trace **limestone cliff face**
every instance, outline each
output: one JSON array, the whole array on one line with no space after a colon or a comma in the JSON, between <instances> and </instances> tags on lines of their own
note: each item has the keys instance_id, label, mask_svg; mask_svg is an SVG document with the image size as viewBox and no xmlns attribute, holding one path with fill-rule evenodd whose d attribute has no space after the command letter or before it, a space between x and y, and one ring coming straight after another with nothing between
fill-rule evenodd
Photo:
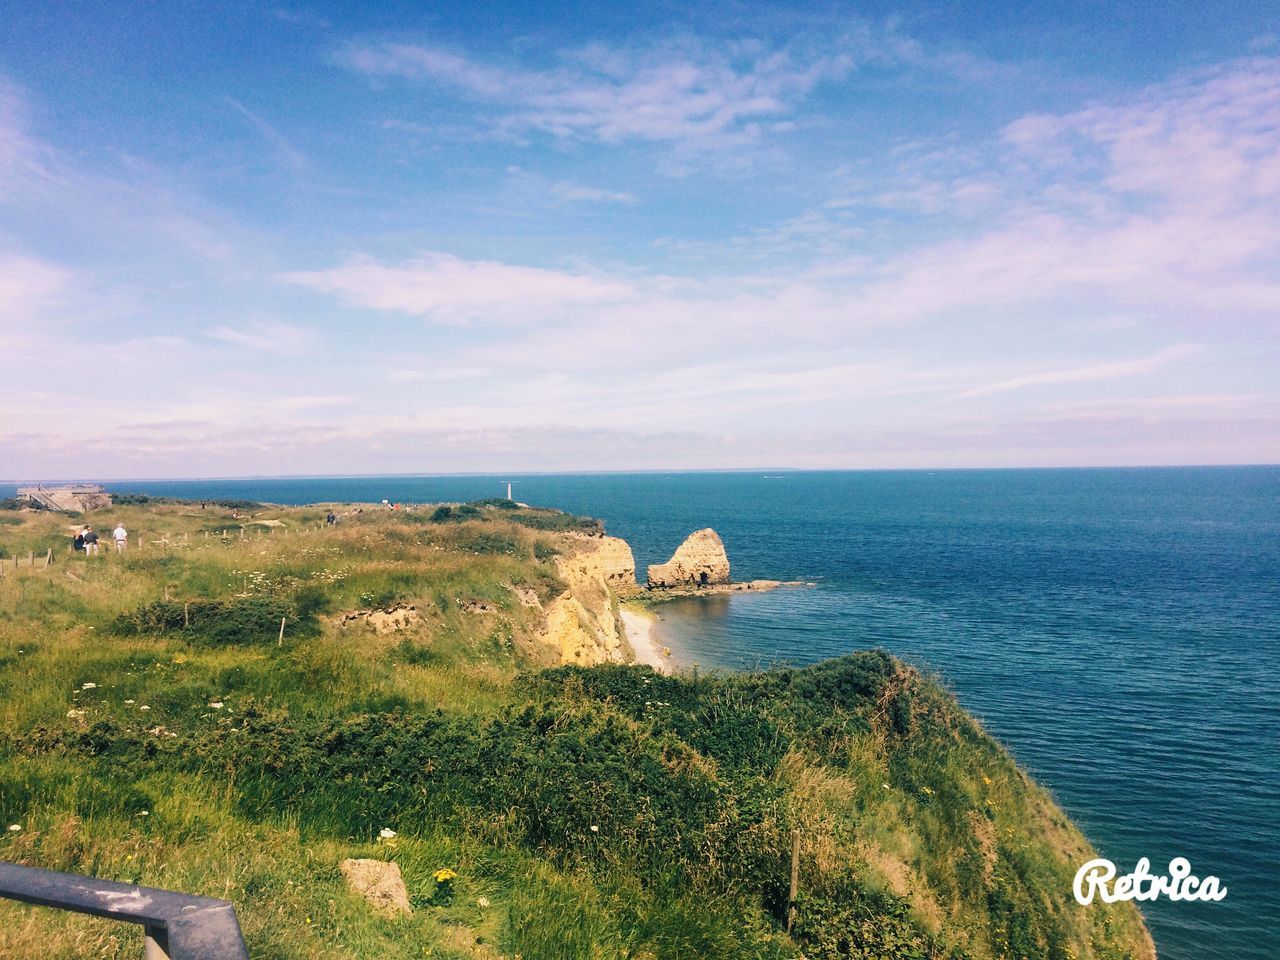
<instances>
[{"instance_id":1,"label":"limestone cliff face","mask_svg":"<svg viewBox=\"0 0 1280 960\"><path fill-rule=\"evenodd\" d=\"M690 535L675 552L670 561L648 566L648 587L652 589L729 583L731 567L721 539L713 529L705 528Z\"/></svg>"},{"instance_id":2,"label":"limestone cliff face","mask_svg":"<svg viewBox=\"0 0 1280 960\"><path fill-rule=\"evenodd\" d=\"M559 651L562 663L586 665L628 660L631 654L620 619L615 598L615 593L635 591L635 563L630 547L623 539L609 537L568 537L568 551L556 558L558 575L568 588L548 604L542 640Z\"/></svg>"}]
</instances>

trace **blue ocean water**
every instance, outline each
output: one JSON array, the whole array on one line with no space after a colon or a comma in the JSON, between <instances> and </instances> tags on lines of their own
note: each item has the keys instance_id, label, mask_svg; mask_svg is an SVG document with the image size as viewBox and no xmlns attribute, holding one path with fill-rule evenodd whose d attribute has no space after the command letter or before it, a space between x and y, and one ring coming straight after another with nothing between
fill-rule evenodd
<instances>
[{"instance_id":1,"label":"blue ocean water","mask_svg":"<svg viewBox=\"0 0 1280 960\"><path fill-rule=\"evenodd\" d=\"M607 519L609 532L629 539L640 566L666 559L687 533L714 526L727 546L735 578L812 579L815 589L687 600L663 605L661 628L680 663L733 668L778 662L801 664L876 645L935 672L1058 800L1103 854L1127 871L1144 855L1159 874L1173 857L1188 857L1198 874L1220 876L1229 896L1216 904L1156 902L1144 906L1161 956L1178 960L1274 960L1280 953L1280 467L1235 468L551 475L516 478L516 498ZM290 503L335 500L426 502L503 495L502 481L491 477L398 478L117 482L108 488L193 497L240 497Z\"/></svg>"}]
</instances>

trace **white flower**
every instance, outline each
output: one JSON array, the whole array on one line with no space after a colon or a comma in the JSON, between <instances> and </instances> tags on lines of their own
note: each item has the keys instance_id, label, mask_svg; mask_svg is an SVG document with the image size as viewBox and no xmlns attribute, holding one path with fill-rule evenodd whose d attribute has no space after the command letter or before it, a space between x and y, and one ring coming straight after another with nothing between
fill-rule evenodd
<instances>
[{"instance_id":1,"label":"white flower","mask_svg":"<svg viewBox=\"0 0 1280 960\"><path fill-rule=\"evenodd\" d=\"M591 832L598 833L599 831L599 826L594 824L590 826L590 828Z\"/></svg>"},{"instance_id":2,"label":"white flower","mask_svg":"<svg viewBox=\"0 0 1280 960\"><path fill-rule=\"evenodd\" d=\"M139 811L138 816L143 816L141 817L149 816L149 810L143 810Z\"/></svg>"},{"instance_id":3,"label":"white flower","mask_svg":"<svg viewBox=\"0 0 1280 960\"><path fill-rule=\"evenodd\" d=\"M139 705L139 710L146 711L150 710L150 707L147 705L141 705L140 707Z\"/></svg>"},{"instance_id":4,"label":"white flower","mask_svg":"<svg viewBox=\"0 0 1280 960\"><path fill-rule=\"evenodd\" d=\"M391 839L397 837L397 832L389 828L382 828L379 833L379 837L382 839Z\"/></svg>"},{"instance_id":5,"label":"white flower","mask_svg":"<svg viewBox=\"0 0 1280 960\"><path fill-rule=\"evenodd\" d=\"M135 703L136 701L132 699L127 699L123 702L127 705L131 705Z\"/></svg>"},{"instance_id":6,"label":"white flower","mask_svg":"<svg viewBox=\"0 0 1280 960\"><path fill-rule=\"evenodd\" d=\"M77 719L85 716L85 711L80 709L70 709L65 716Z\"/></svg>"},{"instance_id":7,"label":"white flower","mask_svg":"<svg viewBox=\"0 0 1280 960\"><path fill-rule=\"evenodd\" d=\"M21 825L14 823L16 824L10 824L7 828L9 832L19 832L23 829Z\"/></svg>"},{"instance_id":8,"label":"white flower","mask_svg":"<svg viewBox=\"0 0 1280 960\"><path fill-rule=\"evenodd\" d=\"M891 789L890 785L887 783L883 783L882 785L886 790Z\"/></svg>"},{"instance_id":9,"label":"white flower","mask_svg":"<svg viewBox=\"0 0 1280 960\"><path fill-rule=\"evenodd\" d=\"M481 909L490 907L490 901L485 897L479 897L476 902Z\"/></svg>"},{"instance_id":10,"label":"white flower","mask_svg":"<svg viewBox=\"0 0 1280 960\"><path fill-rule=\"evenodd\" d=\"M209 704L210 707L216 709L222 709L225 703L221 701L214 701Z\"/></svg>"},{"instance_id":11,"label":"white flower","mask_svg":"<svg viewBox=\"0 0 1280 960\"><path fill-rule=\"evenodd\" d=\"M82 684L82 689L85 690L93 689L97 687L97 684L93 682L86 682Z\"/></svg>"}]
</instances>

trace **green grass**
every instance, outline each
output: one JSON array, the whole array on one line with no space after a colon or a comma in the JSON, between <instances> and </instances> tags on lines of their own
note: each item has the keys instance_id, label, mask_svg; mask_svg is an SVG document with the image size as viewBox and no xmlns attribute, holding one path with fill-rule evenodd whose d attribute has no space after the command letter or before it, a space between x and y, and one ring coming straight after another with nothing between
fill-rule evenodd
<instances>
[{"instance_id":1,"label":"green grass","mask_svg":"<svg viewBox=\"0 0 1280 960\"><path fill-rule=\"evenodd\" d=\"M12 513L21 522L0 525L0 547L21 558L40 543L60 543L52 568L7 565L0 581L0 823L0 858L234 900L254 957L784 958L1020 958L1117 960L1152 955L1138 913L1128 904L1080 909L1069 894L1073 869L1092 852L1049 798L939 685L881 652L864 652L812 667L738 675L657 675L643 666L559 667L538 638L541 614L518 603L511 587L532 586L544 603L564 589L554 565L582 520L493 502L447 513L370 510L317 530L326 508L262 508L256 517L286 524L241 534L229 510L168 501L124 504L94 525L144 531L144 548L74 559L64 548L73 523L59 514ZM137 933L97 919L0 904L0 956L127 957L141 952ZM388 858L399 864L415 907L412 918L381 920L345 888L337 866L346 857ZM385 633L337 614L412 603L419 619L408 628ZM802 834L798 910L792 936L784 932L791 830ZM446 866L459 874L447 896L431 875ZM481 616L466 610L477 599L496 609Z\"/></svg>"}]
</instances>

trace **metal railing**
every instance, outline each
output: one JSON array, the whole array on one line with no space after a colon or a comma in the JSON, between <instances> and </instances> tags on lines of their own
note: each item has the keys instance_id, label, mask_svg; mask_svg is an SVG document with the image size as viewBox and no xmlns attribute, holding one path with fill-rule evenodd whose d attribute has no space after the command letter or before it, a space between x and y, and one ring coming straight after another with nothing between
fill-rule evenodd
<instances>
[{"instance_id":1,"label":"metal railing","mask_svg":"<svg viewBox=\"0 0 1280 960\"><path fill-rule=\"evenodd\" d=\"M227 901L19 865L0 861L0 896L31 904L85 913L109 919L140 924L145 928L145 960L248 960L248 952L241 933L233 905Z\"/></svg>"}]
</instances>

